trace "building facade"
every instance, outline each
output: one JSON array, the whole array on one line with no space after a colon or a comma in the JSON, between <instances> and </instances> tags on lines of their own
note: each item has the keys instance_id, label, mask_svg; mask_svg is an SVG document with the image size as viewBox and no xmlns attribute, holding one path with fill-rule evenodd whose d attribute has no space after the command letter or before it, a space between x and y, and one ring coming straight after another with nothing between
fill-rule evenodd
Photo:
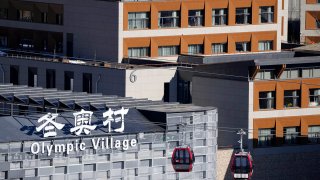
<instances>
[{"instance_id":1,"label":"building facade","mask_svg":"<svg viewBox=\"0 0 320 180\"><path fill-rule=\"evenodd\" d=\"M206 64L194 67L195 71L191 76L192 86L192 103L198 105L210 105L219 107L219 127L240 128L248 129L247 144L249 149L254 148L264 147L285 146L295 144L308 144L319 143L319 110L318 99L319 77L318 72L319 56L307 57L289 57L288 53L285 58L276 55L270 56L264 59L246 60L239 59L235 60L229 58L228 62L222 63L220 59L212 57L211 64ZM219 135L218 145L222 147L238 146L237 141L238 135L227 132L221 132ZM186 79L186 73L182 70L180 73ZM214 63L214 58L218 61ZM212 83L212 87L207 85Z\"/></svg>"},{"instance_id":2,"label":"building facade","mask_svg":"<svg viewBox=\"0 0 320 180\"><path fill-rule=\"evenodd\" d=\"M287 29L288 5L287 0L250 0L240 1L232 0L210 1L203 0L195 1L159 1L155 2L107 1L99 1L93 0L84 2L59 0L53 1L46 0L38 1L3 0L0 5L0 37L1 46L25 51L29 50L39 52L56 53L62 55L96 59L106 59L112 61L121 62L123 58L132 57L150 57L160 59L171 59L176 60L178 54L202 54L209 55L213 54L270 51L281 51L281 41L287 41Z\"/></svg>"},{"instance_id":3,"label":"building facade","mask_svg":"<svg viewBox=\"0 0 320 180\"><path fill-rule=\"evenodd\" d=\"M78 61L38 57L9 55L8 57L0 57L1 61L0 66L0 82L5 83L11 83L17 85L26 85L33 87L55 88L61 90L70 90L76 92L99 93L106 95L116 95L125 97L146 98L156 101L174 102L177 101L177 94L176 90L177 86L176 67L163 67L141 66L93 61Z\"/></svg>"},{"instance_id":4,"label":"building facade","mask_svg":"<svg viewBox=\"0 0 320 180\"><path fill-rule=\"evenodd\" d=\"M319 43L320 41L320 1L316 0L301 0L301 12L300 10L301 21L300 28L301 26L300 41L302 43L308 44Z\"/></svg>"},{"instance_id":5,"label":"building facade","mask_svg":"<svg viewBox=\"0 0 320 180\"><path fill-rule=\"evenodd\" d=\"M0 120L2 124L0 146L0 179L52 180L57 179L75 180L84 179L172 179L216 179L217 121L217 110L214 108L172 104L159 104L149 101L142 102L137 99L125 100L119 97L110 96L96 97L92 95L45 89L6 85L0 84L1 106L10 108L2 108ZM188 146L192 148L195 156L195 161L191 172L176 173L171 164L171 158L173 149L180 146ZM125 127L123 133L109 132L107 127L101 127L103 119L101 114L110 108L114 109L120 106L130 110L123 118ZM92 131L87 135L83 134L79 136L69 132L68 128L75 126L75 116L71 113L80 111L80 109L93 112L90 123L100 127ZM56 137L44 138L42 131L36 132L38 125L38 119L49 112L59 114L55 122L65 124L65 128L57 131ZM64 146L68 148L69 144L78 145L80 149L67 151L47 149L46 147ZM112 141L116 143L117 139L122 142L126 140L135 140L136 145L132 144L126 148L124 144L118 147L111 147ZM100 138L109 138L104 141L109 143L108 148L96 147L93 142ZM16 100L10 101L4 100L9 89ZM37 98L47 101L41 106L37 106ZM37 151L37 144L46 149ZM19 100L28 98L28 103ZM70 106L61 106L67 102ZM53 96L57 101L52 100ZM52 104L47 102L57 102ZM112 124L112 128L117 127ZM83 143L82 150L80 144Z\"/></svg>"}]
</instances>

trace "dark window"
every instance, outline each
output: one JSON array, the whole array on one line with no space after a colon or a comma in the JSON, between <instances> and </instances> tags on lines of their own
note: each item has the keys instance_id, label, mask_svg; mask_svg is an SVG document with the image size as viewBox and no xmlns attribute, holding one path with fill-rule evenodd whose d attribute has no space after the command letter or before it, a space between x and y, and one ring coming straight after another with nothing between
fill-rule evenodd
<instances>
[{"instance_id":1,"label":"dark window","mask_svg":"<svg viewBox=\"0 0 320 180\"><path fill-rule=\"evenodd\" d=\"M65 90L69 90L73 91L74 77L74 73L70 71L66 71L65 73L64 71L64 85L65 89L64 87Z\"/></svg>"},{"instance_id":2,"label":"dark window","mask_svg":"<svg viewBox=\"0 0 320 180\"><path fill-rule=\"evenodd\" d=\"M283 133L284 140L284 144L297 144L298 142L298 137L300 134L299 129L301 128L297 127L285 127L283 131L284 135Z\"/></svg>"},{"instance_id":3,"label":"dark window","mask_svg":"<svg viewBox=\"0 0 320 180\"><path fill-rule=\"evenodd\" d=\"M204 53L204 49L203 44L191 44L193 45L189 45L188 48L188 54L202 54Z\"/></svg>"},{"instance_id":4,"label":"dark window","mask_svg":"<svg viewBox=\"0 0 320 180\"><path fill-rule=\"evenodd\" d=\"M15 84L13 85L18 85L19 83L19 66L10 66L10 83Z\"/></svg>"},{"instance_id":5,"label":"dark window","mask_svg":"<svg viewBox=\"0 0 320 180\"><path fill-rule=\"evenodd\" d=\"M158 27L162 28L179 27L180 25L180 12L178 11L160 11L158 14Z\"/></svg>"},{"instance_id":6,"label":"dark window","mask_svg":"<svg viewBox=\"0 0 320 180\"><path fill-rule=\"evenodd\" d=\"M92 74L86 73L84 73L83 76L83 92L92 93Z\"/></svg>"},{"instance_id":7,"label":"dark window","mask_svg":"<svg viewBox=\"0 0 320 180\"><path fill-rule=\"evenodd\" d=\"M236 24L251 24L251 8L237 8L236 11Z\"/></svg>"},{"instance_id":8,"label":"dark window","mask_svg":"<svg viewBox=\"0 0 320 180\"><path fill-rule=\"evenodd\" d=\"M311 143L320 143L320 126L309 126L308 129L308 142Z\"/></svg>"},{"instance_id":9,"label":"dark window","mask_svg":"<svg viewBox=\"0 0 320 180\"><path fill-rule=\"evenodd\" d=\"M227 23L227 17L228 9L213 9L212 12L212 24L213 26L218 25L226 25Z\"/></svg>"},{"instance_id":10,"label":"dark window","mask_svg":"<svg viewBox=\"0 0 320 180\"><path fill-rule=\"evenodd\" d=\"M67 56L72 57L73 57L73 34L71 33L67 33Z\"/></svg>"},{"instance_id":11,"label":"dark window","mask_svg":"<svg viewBox=\"0 0 320 180\"><path fill-rule=\"evenodd\" d=\"M37 68L35 68L29 67L28 70L28 86L33 87L37 87L38 83L37 80L38 82Z\"/></svg>"},{"instance_id":12,"label":"dark window","mask_svg":"<svg viewBox=\"0 0 320 180\"><path fill-rule=\"evenodd\" d=\"M273 128L269 128L271 129L259 129L258 132L258 146L261 147L266 147L271 146L275 144L275 129Z\"/></svg>"},{"instance_id":13,"label":"dark window","mask_svg":"<svg viewBox=\"0 0 320 180\"><path fill-rule=\"evenodd\" d=\"M203 26L204 21L203 14L204 16L204 11L202 10L189 10L189 14L188 21L189 26Z\"/></svg>"},{"instance_id":14,"label":"dark window","mask_svg":"<svg viewBox=\"0 0 320 180\"><path fill-rule=\"evenodd\" d=\"M8 45L8 40L7 36L1 35L0 36L0 47L7 47Z\"/></svg>"},{"instance_id":15,"label":"dark window","mask_svg":"<svg viewBox=\"0 0 320 180\"><path fill-rule=\"evenodd\" d=\"M170 83L164 83L164 94L163 101L165 102L169 102L170 98Z\"/></svg>"},{"instance_id":16,"label":"dark window","mask_svg":"<svg viewBox=\"0 0 320 180\"><path fill-rule=\"evenodd\" d=\"M56 74L55 70L51 69L47 69L46 72L46 88L55 88L56 86Z\"/></svg>"},{"instance_id":17,"label":"dark window","mask_svg":"<svg viewBox=\"0 0 320 180\"><path fill-rule=\"evenodd\" d=\"M309 94L309 106L314 107L314 106L318 106L320 105L320 101L318 100L320 100L319 96L320 98L320 89L310 89L309 92L310 96Z\"/></svg>"},{"instance_id":18,"label":"dark window","mask_svg":"<svg viewBox=\"0 0 320 180\"><path fill-rule=\"evenodd\" d=\"M48 13L46 12L42 12L41 15L41 22L43 23L47 23L48 21Z\"/></svg>"},{"instance_id":19,"label":"dark window","mask_svg":"<svg viewBox=\"0 0 320 180\"><path fill-rule=\"evenodd\" d=\"M8 19L8 9L6 8L0 8L0 19Z\"/></svg>"},{"instance_id":20,"label":"dark window","mask_svg":"<svg viewBox=\"0 0 320 180\"><path fill-rule=\"evenodd\" d=\"M251 43L249 42L236 42L236 52L246 52L251 51Z\"/></svg>"},{"instance_id":21,"label":"dark window","mask_svg":"<svg viewBox=\"0 0 320 180\"><path fill-rule=\"evenodd\" d=\"M284 107L287 108L296 107L300 107L300 91L298 90L285 90L284 93Z\"/></svg>"},{"instance_id":22,"label":"dark window","mask_svg":"<svg viewBox=\"0 0 320 180\"><path fill-rule=\"evenodd\" d=\"M63 24L63 14L56 14L56 24L61 25Z\"/></svg>"},{"instance_id":23,"label":"dark window","mask_svg":"<svg viewBox=\"0 0 320 180\"><path fill-rule=\"evenodd\" d=\"M266 92L259 92L259 108L262 109L274 109L275 107L275 92L273 91L270 91Z\"/></svg>"},{"instance_id":24,"label":"dark window","mask_svg":"<svg viewBox=\"0 0 320 180\"><path fill-rule=\"evenodd\" d=\"M260 7L260 15L259 13L260 19L260 23L273 23L274 21L274 7L270 6L262 6L264 7Z\"/></svg>"},{"instance_id":25,"label":"dark window","mask_svg":"<svg viewBox=\"0 0 320 180\"><path fill-rule=\"evenodd\" d=\"M213 43L212 46L212 54L217 54L226 53L227 51L227 43Z\"/></svg>"},{"instance_id":26,"label":"dark window","mask_svg":"<svg viewBox=\"0 0 320 180\"><path fill-rule=\"evenodd\" d=\"M191 84L190 81L184 81L180 78L179 77L178 84L178 102L181 103L186 104L191 103L191 97L190 88Z\"/></svg>"}]
</instances>

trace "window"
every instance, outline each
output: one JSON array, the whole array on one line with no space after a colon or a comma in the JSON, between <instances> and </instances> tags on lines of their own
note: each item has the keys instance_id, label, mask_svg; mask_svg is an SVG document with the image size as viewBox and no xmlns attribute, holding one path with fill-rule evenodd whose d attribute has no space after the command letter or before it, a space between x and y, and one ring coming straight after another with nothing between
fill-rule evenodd
<instances>
[{"instance_id":1,"label":"window","mask_svg":"<svg viewBox=\"0 0 320 180\"><path fill-rule=\"evenodd\" d=\"M251 51L251 46L250 42L236 42L236 52L246 52Z\"/></svg>"},{"instance_id":2,"label":"window","mask_svg":"<svg viewBox=\"0 0 320 180\"><path fill-rule=\"evenodd\" d=\"M128 51L128 56L131 57L148 57L149 55L149 47L139 47L135 48L129 48Z\"/></svg>"},{"instance_id":3,"label":"window","mask_svg":"<svg viewBox=\"0 0 320 180\"><path fill-rule=\"evenodd\" d=\"M212 24L213 26L218 25L227 25L227 14L228 10L226 9L213 9L212 12Z\"/></svg>"},{"instance_id":4,"label":"window","mask_svg":"<svg viewBox=\"0 0 320 180\"><path fill-rule=\"evenodd\" d=\"M8 41L7 36L1 36L0 34L0 47L7 47L8 43Z\"/></svg>"},{"instance_id":5,"label":"window","mask_svg":"<svg viewBox=\"0 0 320 180\"><path fill-rule=\"evenodd\" d=\"M260 7L259 18L260 16L259 20L260 18L260 23L273 23L274 21L274 7L270 6L262 6L264 7Z\"/></svg>"},{"instance_id":6,"label":"window","mask_svg":"<svg viewBox=\"0 0 320 180\"><path fill-rule=\"evenodd\" d=\"M257 74L255 78L257 80L272 79L276 78L275 77L274 74L274 70L262 70L264 69L260 70Z\"/></svg>"},{"instance_id":7,"label":"window","mask_svg":"<svg viewBox=\"0 0 320 180\"><path fill-rule=\"evenodd\" d=\"M212 53L215 54L227 53L227 43L216 43L212 44Z\"/></svg>"},{"instance_id":8,"label":"window","mask_svg":"<svg viewBox=\"0 0 320 180\"><path fill-rule=\"evenodd\" d=\"M179 53L179 46L160 46L158 49L158 55L161 56L171 56L178 55Z\"/></svg>"},{"instance_id":9,"label":"window","mask_svg":"<svg viewBox=\"0 0 320 180\"><path fill-rule=\"evenodd\" d=\"M8 19L8 9L6 8L0 8L0 19Z\"/></svg>"},{"instance_id":10,"label":"window","mask_svg":"<svg viewBox=\"0 0 320 180\"><path fill-rule=\"evenodd\" d=\"M285 127L283 131L284 135L283 133L284 140L284 144L297 144L297 139L300 133L299 132L299 127Z\"/></svg>"},{"instance_id":11,"label":"window","mask_svg":"<svg viewBox=\"0 0 320 180\"><path fill-rule=\"evenodd\" d=\"M33 49L34 47L33 39L26 38L22 38L24 39L21 39L19 43L19 47L23 49Z\"/></svg>"},{"instance_id":12,"label":"window","mask_svg":"<svg viewBox=\"0 0 320 180\"><path fill-rule=\"evenodd\" d=\"M189 10L189 14L188 21L189 26L203 26L203 10Z\"/></svg>"},{"instance_id":13,"label":"window","mask_svg":"<svg viewBox=\"0 0 320 180\"><path fill-rule=\"evenodd\" d=\"M23 10L18 10L18 17L20 21L32 22L33 16L32 12L31 11Z\"/></svg>"},{"instance_id":14,"label":"window","mask_svg":"<svg viewBox=\"0 0 320 180\"><path fill-rule=\"evenodd\" d=\"M282 79L295 79L300 77L300 70L298 69L288 69L284 70L280 77Z\"/></svg>"},{"instance_id":15,"label":"window","mask_svg":"<svg viewBox=\"0 0 320 180\"><path fill-rule=\"evenodd\" d=\"M275 129L273 128L269 129L259 129L258 132L258 147L263 147L272 146L275 142Z\"/></svg>"},{"instance_id":16,"label":"window","mask_svg":"<svg viewBox=\"0 0 320 180\"><path fill-rule=\"evenodd\" d=\"M320 20L318 19L316 19L316 28L320 28Z\"/></svg>"},{"instance_id":17,"label":"window","mask_svg":"<svg viewBox=\"0 0 320 180\"><path fill-rule=\"evenodd\" d=\"M309 94L309 106L313 107L315 106L319 106L320 104L320 100L319 102L320 98L319 100L320 94L320 89L310 89L309 92L310 96Z\"/></svg>"},{"instance_id":18,"label":"window","mask_svg":"<svg viewBox=\"0 0 320 180\"><path fill-rule=\"evenodd\" d=\"M48 13L46 12L42 12L41 15L41 22L43 23L47 23L48 21Z\"/></svg>"},{"instance_id":19,"label":"window","mask_svg":"<svg viewBox=\"0 0 320 180\"><path fill-rule=\"evenodd\" d=\"M251 13L251 8L237 8L236 11L236 24L250 24L251 22L251 16L250 11Z\"/></svg>"},{"instance_id":20,"label":"window","mask_svg":"<svg viewBox=\"0 0 320 180\"><path fill-rule=\"evenodd\" d=\"M201 44L195 44L193 45L189 45L188 48L188 54L203 54L203 45Z\"/></svg>"},{"instance_id":21,"label":"window","mask_svg":"<svg viewBox=\"0 0 320 180\"><path fill-rule=\"evenodd\" d=\"M302 76L303 78L307 78L320 77L320 68L318 67L314 68L308 68L302 69Z\"/></svg>"},{"instance_id":22,"label":"window","mask_svg":"<svg viewBox=\"0 0 320 180\"><path fill-rule=\"evenodd\" d=\"M298 107L300 106L300 91L298 90L285 90L284 93L284 106L285 108Z\"/></svg>"},{"instance_id":23,"label":"window","mask_svg":"<svg viewBox=\"0 0 320 180\"><path fill-rule=\"evenodd\" d=\"M275 107L275 92L273 91L269 91L265 92L259 92L259 108L262 109L274 109Z\"/></svg>"},{"instance_id":24,"label":"window","mask_svg":"<svg viewBox=\"0 0 320 180\"><path fill-rule=\"evenodd\" d=\"M63 14L56 14L56 24L61 25L63 24Z\"/></svg>"},{"instance_id":25,"label":"window","mask_svg":"<svg viewBox=\"0 0 320 180\"><path fill-rule=\"evenodd\" d=\"M159 28L178 27L180 25L180 21L179 17L180 13L179 11L162 11L158 13L158 24Z\"/></svg>"},{"instance_id":26,"label":"window","mask_svg":"<svg viewBox=\"0 0 320 180\"><path fill-rule=\"evenodd\" d=\"M128 28L131 29L145 29L149 28L149 12L131 12L129 13L128 14Z\"/></svg>"},{"instance_id":27,"label":"window","mask_svg":"<svg viewBox=\"0 0 320 180\"><path fill-rule=\"evenodd\" d=\"M320 143L320 126L309 126L308 129L308 142L311 143Z\"/></svg>"},{"instance_id":28,"label":"window","mask_svg":"<svg viewBox=\"0 0 320 180\"><path fill-rule=\"evenodd\" d=\"M273 41L260 41L259 44L259 51L268 51L273 50Z\"/></svg>"}]
</instances>

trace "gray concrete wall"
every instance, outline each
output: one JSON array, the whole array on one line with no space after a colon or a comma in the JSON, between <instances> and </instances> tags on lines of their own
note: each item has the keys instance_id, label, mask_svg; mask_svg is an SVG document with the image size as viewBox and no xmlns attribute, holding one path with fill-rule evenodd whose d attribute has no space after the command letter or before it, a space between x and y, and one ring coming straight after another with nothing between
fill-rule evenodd
<instances>
[{"instance_id":1,"label":"gray concrete wall","mask_svg":"<svg viewBox=\"0 0 320 180\"><path fill-rule=\"evenodd\" d=\"M64 51L64 55L66 55L66 50L67 44L66 39L67 33L72 33L73 37L74 57L89 58L94 58L96 53L96 58L105 60L118 62L118 46L119 8L119 2L90 0L28 0L26 1L62 4L64 5L63 25L53 25L37 23L24 22L5 20L0 20L0 26L7 27L37 30L55 32L62 32L64 37L63 41Z\"/></svg>"},{"instance_id":2,"label":"gray concrete wall","mask_svg":"<svg viewBox=\"0 0 320 180\"><path fill-rule=\"evenodd\" d=\"M125 97L142 98L147 98L151 100L163 100L164 94L164 83L169 83L169 98L170 102L177 102L177 83L176 68L140 68L134 71L131 69L119 69L96 66L83 65L48 61L19 58L0 57L0 84L4 77L4 83L10 83L10 66L19 66L19 85L28 85L28 68L31 67L37 68L38 76L38 86L46 88L46 69L54 69L56 74L56 88L60 90L65 90L64 80L65 72L70 71L74 73L74 92L83 92L83 73L88 73L92 74L92 93L101 93L105 95L116 95ZM136 76L136 81L132 82L130 80L130 75L133 71L133 76ZM1 66L5 72L3 74L1 70Z\"/></svg>"},{"instance_id":3,"label":"gray concrete wall","mask_svg":"<svg viewBox=\"0 0 320 180\"><path fill-rule=\"evenodd\" d=\"M251 152L254 160L253 180L299 180L303 179L308 180L314 180L319 179L320 172L318 166L320 159L320 145L310 145L306 146L301 146L281 147L263 148L259 148L255 149ZM233 153L233 149L219 149L217 153L217 180L233 180L231 171L230 170L230 161Z\"/></svg>"},{"instance_id":4,"label":"gray concrete wall","mask_svg":"<svg viewBox=\"0 0 320 180\"><path fill-rule=\"evenodd\" d=\"M82 81L83 77L83 73L92 73L92 93L101 93L107 95L114 95L125 96L125 70L121 69L116 69L101 67L82 65L76 64L55 62L34 60L26 59L14 58L0 57L1 63L4 70L4 75L5 83L10 83L10 66L13 65L19 66L19 85L28 85L28 68L33 67L37 68L38 72L38 86L46 88L46 69L54 69L56 72L56 88L64 91L64 72L69 71L74 72L74 91L79 92L83 92ZM0 70L0 80L2 81L3 74Z\"/></svg>"},{"instance_id":5,"label":"gray concrete wall","mask_svg":"<svg viewBox=\"0 0 320 180\"><path fill-rule=\"evenodd\" d=\"M205 106L210 106L217 107L219 112L219 120L218 125L219 129L218 146L221 147L228 147L232 146L237 147L240 145L236 142L239 140L239 135L231 131L236 131L236 129L243 128L248 129L248 120L249 88L248 82L244 81L235 81L231 80L217 79L201 77L192 77L192 103L196 105ZM226 128L224 132L221 127L236 128L234 129L227 129Z\"/></svg>"}]
</instances>

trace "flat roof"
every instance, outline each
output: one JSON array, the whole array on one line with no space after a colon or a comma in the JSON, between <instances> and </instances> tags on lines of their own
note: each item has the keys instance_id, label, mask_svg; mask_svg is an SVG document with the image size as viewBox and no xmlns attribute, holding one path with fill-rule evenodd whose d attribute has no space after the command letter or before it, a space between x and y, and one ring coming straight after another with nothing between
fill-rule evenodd
<instances>
[{"instance_id":1,"label":"flat roof","mask_svg":"<svg viewBox=\"0 0 320 180\"><path fill-rule=\"evenodd\" d=\"M197 106L190 104L179 104L177 105L163 106L159 106L141 107L137 108L140 110L152 111L168 113L175 113L192 112L206 111L211 110L215 110L218 108L212 107L207 107Z\"/></svg>"},{"instance_id":2,"label":"flat roof","mask_svg":"<svg viewBox=\"0 0 320 180\"><path fill-rule=\"evenodd\" d=\"M60 115L56 118L56 122L66 124L62 130L56 130L57 136L53 138L43 138L43 133L35 130L40 124L36 121L40 118L47 113L42 113L29 115L25 116L6 116L0 117L1 128L0 133L0 143L13 142L29 141L48 140L70 138L78 138L80 137L70 133L70 128L74 127L74 117L72 112L66 112L62 113L57 113ZM94 112L92 116L92 125L97 125L96 129L91 131L90 135L83 135L82 137L105 136L113 135L115 136L117 135L134 134L142 132L146 133L151 132L158 132L165 131L165 129L161 127L150 121L145 117L135 108L130 108L128 113L125 117L124 123L125 127L123 133L108 133L108 128L103 126L104 119L101 111L99 112ZM121 122L117 123L112 123L112 127L113 129L121 127Z\"/></svg>"}]
</instances>

